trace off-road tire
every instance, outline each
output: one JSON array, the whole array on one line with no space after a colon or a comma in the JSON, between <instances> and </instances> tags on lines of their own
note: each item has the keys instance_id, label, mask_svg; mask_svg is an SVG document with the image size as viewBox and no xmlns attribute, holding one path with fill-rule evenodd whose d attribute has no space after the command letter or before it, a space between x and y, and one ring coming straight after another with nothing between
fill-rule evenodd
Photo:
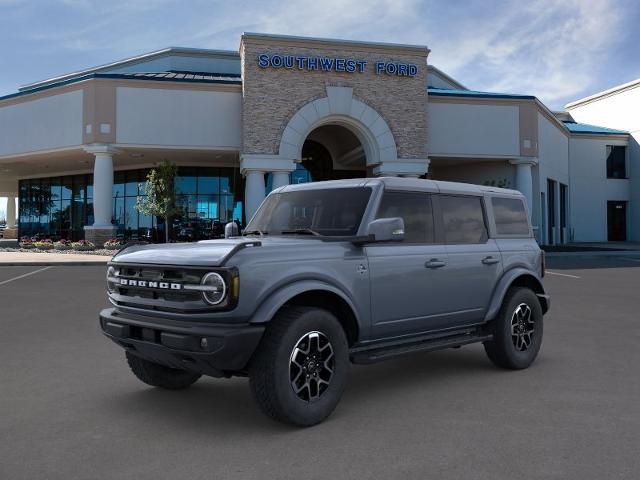
<instances>
[{"instance_id":1,"label":"off-road tire","mask_svg":"<svg viewBox=\"0 0 640 480\"><path fill-rule=\"evenodd\" d=\"M535 360L541 347L543 334L543 314L539 300L535 293L530 289L522 287L512 287L507 291L500 310L495 318L490 324L490 330L493 336L492 340L484 343L485 350L490 360L498 367L509 369L523 369L529 367ZM532 322L533 333L530 334L530 343L525 349L521 350L526 342L522 342L517 346L519 340L512 330L512 320L516 325L515 333L518 333L517 324L518 314L525 310L525 304L530 311L530 321L522 322L528 324Z\"/></svg>"},{"instance_id":2,"label":"off-road tire","mask_svg":"<svg viewBox=\"0 0 640 480\"><path fill-rule=\"evenodd\" d=\"M137 378L148 385L165 389L174 390L184 389L189 387L199 379L202 375L184 370L170 368L144 359L126 351L126 356L127 362L131 370Z\"/></svg>"},{"instance_id":3,"label":"off-road tire","mask_svg":"<svg viewBox=\"0 0 640 480\"><path fill-rule=\"evenodd\" d=\"M324 309L305 307L284 307L269 324L249 366L250 387L253 395L261 410L268 416L278 421L297 426L306 427L318 424L329 416L335 408L344 390L349 363L347 339L344 330L334 315ZM323 385L324 390L317 398L306 401L294 389L291 370L291 363L294 350L306 336L312 334L320 333L333 351L332 373L327 387ZM302 354L303 361L306 355Z\"/></svg>"}]
</instances>

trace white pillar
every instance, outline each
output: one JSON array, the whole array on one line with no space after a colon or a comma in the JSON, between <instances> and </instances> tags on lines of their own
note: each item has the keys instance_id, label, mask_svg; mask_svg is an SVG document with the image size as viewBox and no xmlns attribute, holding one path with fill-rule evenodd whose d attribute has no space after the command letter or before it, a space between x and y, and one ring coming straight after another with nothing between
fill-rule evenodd
<instances>
[{"instance_id":1,"label":"white pillar","mask_svg":"<svg viewBox=\"0 0 640 480\"><path fill-rule=\"evenodd\" d=\"M115 235L116 228L112 225L113 207L113 157L118 151L109 145L91 145L84 148L86 152L93 154L95 158L94 163L93 198L94 221L93 225L84 227L85 233L85 239L94 243L100 247L107 240Z\"/></svg>"},{"instance_id":2,"label":"white pillar","mask_svg":"<svg viewBox=\"0 0 640 480\"><path fill-rule=\"evenodd\" d=\"M264 179L265 172L260 170L245 170L246 183L245 192L245 215L247 222L251 219L264 199L265 197L265 177Z\"/></svg>"},{"instance_id":3,"label":"white pillar","mask_svg":"<svg viewBox=\"0 0 640 480\"><path fill-rule=\"evenodd\" d=\"M533 158L522 158L511 160L510 163L516 166L516 189L522 193L526 199L530 218L533 210L533 185L532 166L537 164L537 159Z\"/></svg>"},{"instance_id":4,"label":"white pillar","mask_svg":"<svg viewBox=\"0 0 640 480\"><path fill-rule=\"evenodd\" d=\"M6 226L9 230L16 227L16 204L14 196L7 196L6 220Z\"/></svg>"},{"instance_id":5,"label":"white pillar","mask_svg":"<svg viewBox=\"0 0 640 480\"><path fill-rule=\"evenodd\" d=\"M283 186L289 185L290 181L289 172L287 171L276 171L272 172L272 176L273 174L272 183L272 190L276 189Z\"/></svg>"},{"instance_id":6,"label":"white pillar","mask_svg":"<svg viewBox=\"0 0 640 480\"><path fill-rule=\"evenodd\" d=\"M93 190L94 227L108 227L112 225L113 207L113 159L111 153L101 152L95 154Z\"/></svg>"}]
</instances>

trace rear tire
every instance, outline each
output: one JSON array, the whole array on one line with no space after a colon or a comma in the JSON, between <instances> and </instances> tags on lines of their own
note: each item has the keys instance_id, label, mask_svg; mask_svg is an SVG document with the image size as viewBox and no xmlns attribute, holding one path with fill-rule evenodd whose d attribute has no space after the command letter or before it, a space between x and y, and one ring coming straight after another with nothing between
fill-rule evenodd
<instances>
[{"instance_id":1,"label":"rear tire","mask_svg":"<svg viewBox=\"0 0 640 480\"><path fill-rule=\"evenodd\" d=\"M178 390L187 388L197 381L202 375L184 370L170 368L144 359L126 351L126 356L129 367L136 377L143 382L151 386L172 390Z\"/></svg>"},{"instance_id":2,"label":"rear tire","mask_svg":"<svg viewBox=\"0 0 640 480\"><path fill-rule=\"evenodd\" d=\"M543 315L541 306L537 296L531 289L519 287L512 287L507 291L501 308L495 319L491 322L490 326L493 339L484 343L485 350L490 360L499 367L509 369L523 369L529 367L535 360L541 347L543 334Z\"/></svg>"},{"instance_id":3,"label":"rear tire","mask_svg":"<svg viewBox=\"0 0 640 480\"><path fill-rule=\"evenodd\" d=\"M250 363L249 372L251 391L260 408L267 416L284 423L305 427L319 423L330 415L339 401L344 390L349 363L347 339L344 330L334 315L322 309L305 307L291 307L281 310L269 324L259 346Z\"/></svg>"}]
</instances>

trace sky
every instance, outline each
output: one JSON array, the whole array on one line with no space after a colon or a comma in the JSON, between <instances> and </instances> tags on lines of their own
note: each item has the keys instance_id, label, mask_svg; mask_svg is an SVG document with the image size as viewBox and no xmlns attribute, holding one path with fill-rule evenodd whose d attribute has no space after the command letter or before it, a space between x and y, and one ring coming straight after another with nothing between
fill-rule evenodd
<instances>
[{"instance_id":1,"label":"sky","mask_svg":"<svg viewBox=\"0 0 640 480\"><path fill-rule=\"evenodd\" d=\"M427 45L431 50L428 61L471 89L535 95L551 109L560 109L568 102L640 77L638 50L640 43L640 3L636 0L469 0L420 1L412 0L133 0L0 0L0 95L12 93L21 85L170 46L237 50L242 31ZM0 219L5 202L0 201Z\"/></svg>"}]
</instances>

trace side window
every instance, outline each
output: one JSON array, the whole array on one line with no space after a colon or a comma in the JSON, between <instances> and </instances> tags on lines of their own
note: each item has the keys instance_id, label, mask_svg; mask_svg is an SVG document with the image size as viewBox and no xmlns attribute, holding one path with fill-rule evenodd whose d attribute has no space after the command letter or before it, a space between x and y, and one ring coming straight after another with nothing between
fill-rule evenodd
<instances>
[{"instance_id":1,"label":"side window","mask_svg":"<svg viewBox=\"0 0 640 480\"><path fill-rule=\"evenodd\" d=\"M405 230L404 243L434 243L434 223L430 195L425 193L401 192L386 191L384 194L376 216L376 218L385 218L400 217L404 219Z\"/></svg>"},{"instance_id":2,"label":"side window","mask_svg":"<svg viewBox=\"0 0 640 480\"><path fill-rule=\"evenodd\" d=\"M449 244L466 244L483 243L487 241L488 235L484 219L482 201L480 197L468 196L463 196L441 195L440 199L445 237L445 242Z\"/></svg>"},{"instance_id":3,"label":"side window","mask_svg":"<svg viewBox=\"0 0 640 480\"><path fill-rule=\"evenodd\" d=\"M522 199L516 198L506 198L494 197L491 199L495 220L497 235L518 235L529 236L529 228L526 211Z\"/></svg>"}]
</instances>

